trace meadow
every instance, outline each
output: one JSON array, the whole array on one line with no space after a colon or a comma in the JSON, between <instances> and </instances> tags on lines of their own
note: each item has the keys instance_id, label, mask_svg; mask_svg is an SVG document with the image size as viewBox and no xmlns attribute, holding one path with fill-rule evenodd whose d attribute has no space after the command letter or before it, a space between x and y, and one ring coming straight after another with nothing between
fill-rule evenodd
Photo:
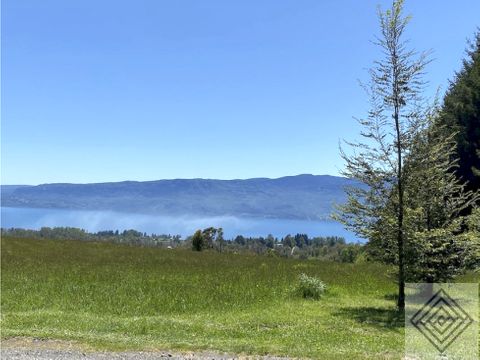
<instances>
[{"instance_id":1,"label":"meadow","mask_svg":"<svg viewBox=\"0 0 480 360\"><path fill-rule=\"evenodd\" d=\"M214 251L194 252L187 249L145 248L94 242L21 239L4 237L1 241L2 338L27 337L75 340L87 349L108 350L208 350L248 354L271 354L305 358L338 359L401 359L404 339L403 317L395 310L394 294L396 289L392 268L373 263L345 264L312 260L298 260L248 254L219 253ZM301 272L318 277L328 284L328 292L318 301L304 299L296 294L293 289Z\"/></svg>"}]
</instances>

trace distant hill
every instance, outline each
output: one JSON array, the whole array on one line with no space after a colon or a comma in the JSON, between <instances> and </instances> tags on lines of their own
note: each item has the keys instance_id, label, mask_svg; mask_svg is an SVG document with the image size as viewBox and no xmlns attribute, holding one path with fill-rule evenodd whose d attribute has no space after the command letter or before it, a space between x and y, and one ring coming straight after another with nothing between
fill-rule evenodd
<instances>
[{"instance_id":1,"label":"distant hill","mask_svg":"<svg viewBox=\"0 0 480 360\"><path fill-rule=\"evenodd\" d=\"M8 207L55 208L67 209L110 210L128 212L177 216L184 215L218 216L227 215L243 217L299 219L319 220L328 218L332 210L332 204L345 201L344 186L356 184L353 180L332 176L297 175L274 179L264 178L257 178L242 180L180 179L140 182L130 181L109 183L75 184L59 183L34 186L24 186L4 185L0 188L2 193L1 206Z\"/></svg>"},{"instance_id":2,"label":"distant hill","mask_svg":"<svg viewBox=\"0 0 480 360\"><path fill-rule=\"evenodd\" d=\"M8 195L13 193L16 189L24 187L30 187L27 185L1 185L1 195L4 196Z\"/></svg>"}]
</instances>

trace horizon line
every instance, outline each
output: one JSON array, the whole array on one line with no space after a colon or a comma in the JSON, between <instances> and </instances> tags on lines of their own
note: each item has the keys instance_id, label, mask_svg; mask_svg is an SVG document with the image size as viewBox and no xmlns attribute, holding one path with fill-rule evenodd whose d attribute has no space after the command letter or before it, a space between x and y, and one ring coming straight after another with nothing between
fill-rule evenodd
<instances>
[{"instance_id":1,"label":"horizon line","mask_svg":"<svg viewBox=\"0 0 480 360\"><path fill-rule=\"evenodd\" d=\"M206 180L229 181L243 181L248 180L263 179L274 180L291 177L308 176L326 176L342 178L346 178L345 176L337 175L325 174L321 174L301 173L294 175L287 175L276 177L263 177L237 178L222 179L216 178L203 178L199 177L191 178L168 178L149 180L127 180L108 181L90 182L83 183L67 182L54 182L31 184L6 184L0 183L0 186L30 186L51 185L55 184L76 185L103 184L119 183L132 182L141 183L161 181L188 180Z\"/></svg>"}]
</instances>

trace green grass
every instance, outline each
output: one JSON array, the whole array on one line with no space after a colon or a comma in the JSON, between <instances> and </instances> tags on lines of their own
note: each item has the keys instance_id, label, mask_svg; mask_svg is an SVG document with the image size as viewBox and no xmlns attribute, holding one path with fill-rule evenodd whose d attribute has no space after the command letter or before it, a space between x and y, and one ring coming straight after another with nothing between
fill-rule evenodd
<instances>
[{"instance_id":1,"label":"green grass","mask_svg":"<svg viewBox=\"0 0 480 360\"><path fill-rule=\"evenodd\" d=\"M403 351L404 334L403 319L394 308L395 281L388 275L392 269L378 264L345 264L287 259L241 254L199 253L183 249L169 250L72 241L35 240L2 238L2 271L2 337L22 336L74 340L92 348L104 350L149 350L160 349L183 350L211 350L251 354L271 354L328 359L400 359ZM328 285L328 292L318 301L302 299L292 291L300 273L318 277Z\"/></svg>"}]
</instances>

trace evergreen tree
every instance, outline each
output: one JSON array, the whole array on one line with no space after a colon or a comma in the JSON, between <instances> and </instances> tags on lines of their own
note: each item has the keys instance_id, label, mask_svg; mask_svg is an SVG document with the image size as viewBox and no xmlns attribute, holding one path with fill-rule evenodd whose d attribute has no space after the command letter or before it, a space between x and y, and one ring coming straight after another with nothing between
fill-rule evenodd
<instances>
[{"instance_id":1,"label":"evergreen tree","mask_svg":"<svg viewBox=\"0 0 480 360\"><path fill-rule=\"evenodd\" d=\"M467 265L466 260L471 252L471 244L460 235L467 219L460 216L465 209L473 207L478 200L479 194L466 190L466 186L454 175L454 170L458 168L458 161L455 157L456 144L453 135L447 136L438 122L438 117L434 114L429 117L424 129L418 133L412 145L412 150L405 162L405 168L409 183L406 194L406 228L409 234L406 249L407 258L406 265L406 275L409 281L436 282L444 282L465 271Z\"/></svg>"},{"instance_id":2,"label":"evergreen tree","mask_svg":"<svg viewBox=\"0 0 480 360\"><path fill-rule=\"evenodd\" d=\"M388 232L388 238L394 241L394 257L398 266L398 308L403 310L405 306L405 245L407 234L404 219L406 214L405 195L408 190L407 178L403 168L405 158L411 150L413 140L425 115L422 105L422 93L424 85L422 78L425 67L428 62L426 52L417 56L415 52L406 48L406 43L402 38L409 19L402 14L403 0L394 1L392 8L385 12L379 11L381 35L377 40L377 44L382 50L384 58L375 62L374 67L370 69L370 83L365 88L370 97L371 108L366 119L358 119L364 130L361 134L364 138L363 142L347 143L353 147L351 153L341 152L346 165L343 175L363 182L366 186L347 189L348 203L340 207L339 219L360 236L371 239L377 235L379 222L384 222L386 226L381 230L384 234Z\"/></svg>"},{"instance_id":3,"label":"evergreen tree","mask_svg":"<svg viewBox=\"0 0 480 360\"><path fill-rule=\"evenodd\" d=\"M480 190L480 178L479 174L480 166L480 31L475 35L475 39L470 45L467 57L463 62L461 70L456 73L445 96L441 114L441 123L446 129L449 134L456 134L455 137L457 145L456 154L459 159L459 164L456 174L458 178L467 183L468 190Z\"/></svg>"},{"instance_id":4,"label":"evergreen tree","mask_svg":"<svg viewBox=\"0 0 480 360\"><path fill-rule=\"evenodd\" d=\"M203 235L201 230L197 230L194 234L192 238L192 249L196 251L202 251L205 246L205 243Z\"/></svg>"}]
</instances>

